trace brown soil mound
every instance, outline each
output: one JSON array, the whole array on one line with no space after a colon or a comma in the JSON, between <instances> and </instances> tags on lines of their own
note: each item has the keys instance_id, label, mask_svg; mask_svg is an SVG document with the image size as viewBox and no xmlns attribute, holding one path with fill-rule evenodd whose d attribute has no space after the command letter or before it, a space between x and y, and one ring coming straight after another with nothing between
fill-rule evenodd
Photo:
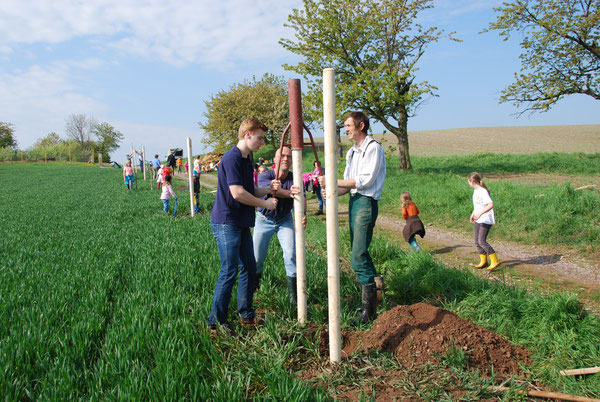
<instances>
[{"instance_id":1,"label":"brown soil mound","mask_svg":"<svg viewBox=\"0 0 600 402\"><path fill-rule=\"evenodd\" d=\"M524 375L518 363L527 366L531 364L529 354L525 349L511 345L509 342L494 332L474 324L469 320L463 319L448 311L422 302L408 306L398 306L380 315L370 330L364 333L356 333L345 337L343 353L347 356L366 350L376 350L392 352L399 361L408 366L440 361L440 356L444 356L452 345L457 348L462 348L467 354L469 367L477 369L488 376L493 371L501 377L508 377L514 375Z\"/></svg>"}]
</instances>

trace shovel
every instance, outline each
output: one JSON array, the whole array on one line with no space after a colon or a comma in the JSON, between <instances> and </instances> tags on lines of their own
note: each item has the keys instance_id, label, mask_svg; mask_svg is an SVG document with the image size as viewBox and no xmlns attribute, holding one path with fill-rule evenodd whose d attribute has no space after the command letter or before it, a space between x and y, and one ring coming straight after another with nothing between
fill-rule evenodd
<instances>
[{"instance_id":1,"label":"shovel","mask_svg":"<svg viewBox=\"0 0 600 402\"><path fill-rule=\"evenodd\" d=\"M178 215L177 214L177 198L175 198L174 203L174 216Z\"/></svg>"}]
</instances>

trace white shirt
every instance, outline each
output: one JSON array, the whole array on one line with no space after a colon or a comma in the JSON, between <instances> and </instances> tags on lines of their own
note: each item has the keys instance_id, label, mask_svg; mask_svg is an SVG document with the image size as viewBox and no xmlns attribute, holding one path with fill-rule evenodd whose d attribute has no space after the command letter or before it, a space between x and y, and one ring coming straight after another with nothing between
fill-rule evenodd
<instances>
[{"instance_id":1,"label":"white shirt","mask_svg":"<svg viewBox=\"0 0 600 402\"><path fill-rule=\"evenodd\" d=\"M481 187L474 190L473 195L473 202L474 212L478 213L484 209L489 204L493 202L488 192L485 188ZM491 210L481 215L479 219L476 220L477 223L489 224L491 225L495 224L495 218L493 208Z\"/></svg>"},{"instance_id":2,"label":"white shirt","mask_svg":"<svg viewBox=\"0 0 600 402\"><path fill-rule=\"evenodd\" d=\"M371 136L367 136L360 147L354 146L347 152L346 159L346 167L344 173L344 179L354 179L357 187L350 190L351 194L359 193L359 194L371 197L376 200L381 199L386 172L385 154L382 147Z\"/></svg>"}]
</instances>

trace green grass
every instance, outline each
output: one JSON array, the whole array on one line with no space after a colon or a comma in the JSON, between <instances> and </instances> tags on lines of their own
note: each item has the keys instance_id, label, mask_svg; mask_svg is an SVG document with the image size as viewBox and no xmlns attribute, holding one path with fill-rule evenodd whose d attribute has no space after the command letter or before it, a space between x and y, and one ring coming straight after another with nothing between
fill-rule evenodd
<instances>
[{"instance_id":1,"label":"green grass","mask_svg":"<svg viewBox=\"0 0 600 402\"><path fill-rule=\"evenodd\" d=\"M600 222L597 218L600 214L600 196L595 191L576 191L569 183L540 186L529 186L516 184L509 182L487 182L494 204L494 210L497 223L491 231L492 239L497 237L526 244L568 245L582 252L593 252L591 245L600 244ZM382 203L383 214L401 217L401 204L399 196L405 190L410 191L413 199L420 209L421 220L467 233L473 229L468 220L472 210L472 191L467 182L466 177L449 174L421 173L417 170L412 172L390 171L387 176Z\"/></svg>"},{"instance_id":2,"label":"green grass","mask_svg":"<svg viewBox=\"0 0 600 402\"><path fill-rule=\"evenodd\" d=\"M211 339L206 322L219 269L218 253L209 226L209 213L213 199L211 192L201 193L202 212L192 219L186 214L187 202L181 202L178 217L162 214L159 193L140 180L137 191L126 192L121 171L82 165L0 165L0 179L6 188L0 197L0 226L4 229L0 244L0 393L6 399L178 399L225 400L268 399L329 400L337 391L336 386L372 381L368 370L357 370L363 366L403 370L388 354L377 353L344 361L338 370L323 371L326 383L316 385L303 382L294 375L313 363L327 368L327 358L319 354L318 337L327 319L327 277L324 226L320 220L311 217L307 231L307 268L310 320L317 329L299 327L288 304L281 250L275 240L271 243L261 290L256 297L256 307L266 315L267 325L258 329L235 328L241 337ZM502 334L512 342L527 347L533 354L534 366L529 369L533 378L564 392L598 397L599 377L563 378L558 370L593 365L600 361L598 341L600 319L585 312L575 297L528 292L509 283L487 282L466 271L445 267L425 253L404 253L393 240L375 237L371 250L377 267L385 274L391 302L406 303L427 301L446 308ZM409 375L398 385L412 398L451 399L446 390L458 386L472 399L489 397L489 381L466 369L448 373L443 366L428 366L417 370L423 377ZM352 274L341 274L342 324L347 329L360 296ZM345 261L350 252L346 225L340 228L340 255ZM184 190L177 191L180 200L188 200ZM235 299L229 313L235 318ZM436 373L434 380L418 382Z\"/></svg>"}]
</instances>

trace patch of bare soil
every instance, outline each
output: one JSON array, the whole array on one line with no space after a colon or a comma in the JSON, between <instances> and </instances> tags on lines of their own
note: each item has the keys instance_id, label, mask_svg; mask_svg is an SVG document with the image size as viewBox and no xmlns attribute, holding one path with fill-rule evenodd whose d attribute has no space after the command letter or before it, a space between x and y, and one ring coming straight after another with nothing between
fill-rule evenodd
<instances>
[{"instance_id":1,"label":"patch of bare soil","mask_svg":"<svg viewBox=\"0 0 600 402\"><path fill-rule=\"evenodd\" d=\"M460 399L465 391L460 385L460 379L452 380L452 376L457 374L449 369L438 369L427 372L426 366L430 363L441 363L450 350L462 350L465 356L466 368L476 370L488 377L493 374L497 382L513 376L526 377L523 368L531 364L530 355L525 349L512 345L498 334L474 324L469 320L463 319L448 311L425 303L419 303L412 305L398 306L380 315L369 330L362 332L343 332L343 353L344 361L349 362L355 372L361 372L363 380L347 381L335 387L336 399L343 400L358 400L361 395L371 395L375 393L377 401L408 400L415 397L415 393L409 390L410 385L428 378L429 382L437 383L435 376L451 377L442 384L444 391L455 399ZM333 375L331 366L327 365L321 367L305 367L296 375L305 381L322 385L326 388L329 384L327 378ZM399 363L385 368L370 365L367 355L369 351L378 351L392 353ZM326 357L328 353L328 333L325 329L320 335L320 355Z\"/></svg>"},{"instance_id":2,"label":"patch of bare soil","mask_svg":"<svg viewBox=\"0 0 600 402\"><path fill-rule=\"evenodd\" d=\"M462 349L466 356L468 367L474 368L488 376L493 372L503 379L514 375L525 376L519 364L531 365L529 353L525 349L514 346L497 334L485 328L481 327L446 310L424 303L418 303L410 306L398 306L381 314L369 331L351 335L345 341L343 352L349 356L362 351L374 350L390 352L405 366L421 365L430 362L440 362L440 358L445 355L449 348Z\"/></svg>"}]
</instances>

